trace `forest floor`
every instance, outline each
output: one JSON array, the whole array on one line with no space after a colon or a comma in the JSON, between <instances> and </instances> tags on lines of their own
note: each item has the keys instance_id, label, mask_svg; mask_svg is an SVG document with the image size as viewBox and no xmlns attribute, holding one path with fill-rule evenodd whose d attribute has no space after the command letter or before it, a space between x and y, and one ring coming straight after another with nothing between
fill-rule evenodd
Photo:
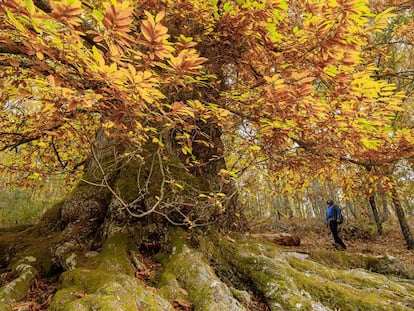
<instances>
[{"instance_id":1,"label":"forest floor","mask_svg":"<svg viewBox=\"0 0 414 311\"><path fill-rule=\"evenodd\" d=\"M411 270L414 270L414 250L407 250L405 241L398 223L395 219L383 223L383 232L380 236L376 234L373 225L363 221L346 223L339 234L347 246L346 252L363 254L377 256L384 256L393 257L397 259L405 266ZM303 221L295 219L281 221L275 225L277 231L281 229L298 235L301 241L301 245L294 248L305 252L320 249L333 249L333 239L330 230L321 222L313 220L307 220ZM408 219L410 228L414 228L414 216Z\"/></svg>"},{"instance_id":2,"label":"forest floor","mask_svg":"<svg viewBox=\"0 0 414 311\"><path fill-rule=\"evenodd\" d=\"M346 252L350 254L362 254L376 256L386 256L395 258L411 271L414 271L414 251L406 250L406 244L401 232L398 222L394 220L390 220L383 224L383 235L377 235L372 225L365 221L355 222L350 222L343 225L340 235L347 246ZM330 231L322 222L315 220L302 220L293 218L276 221L273 219L267 219L259 225L252 228L252 233L275 233L282 232L297 235L301 241L300 246L292 246L287 248L303 252L308 252L320 250L330 250L335 251L332 245L333 240ZM47 310L51 298L56 290L57 280L53 282L43 282L43 280L37 280L33 285L31 291L26 300L13 304L12 311L23 310L40 311ZM158 273L162 268L160 264L152 261L151 257L142 256L144 261L149 269L145 271L146 275L135 275L144 282L152 275ZM193 310L190 306L181 303L174 306L176 310L185 311ZM410 227L414 229L414 217L408 220ZM268 308L261 307L256 310L268 310Z\"/></svg>"}]
</instances>

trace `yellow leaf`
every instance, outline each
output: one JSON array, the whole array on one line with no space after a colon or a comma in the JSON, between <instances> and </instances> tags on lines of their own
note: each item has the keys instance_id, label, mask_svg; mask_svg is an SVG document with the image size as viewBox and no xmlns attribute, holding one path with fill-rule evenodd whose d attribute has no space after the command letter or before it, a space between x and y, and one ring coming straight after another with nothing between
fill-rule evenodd
<instances>
[{"instance_id":1,"label":"yellow leaf","mask_svg":"<svg viewBox=\"0 0 414 311\"><path fill-rule=\"evenodd\" d=\"M92 48L93 56L97 62L99 66L103 67L105 64L104 58L103 57L101 53L97 48L98 47L94 46Z\"/></svg>"},{"instance_id":2,"label":"yellow leaf","mask_svg":"<svg viewBox=\"0 0 414 311\"><path fill-rule=\"evenodd\" d=\"M165 11L162 11L158 13L155 18L155 23L159 23L165 16Z\"/></svg>"},{"instance_id":3,"label":"yellow leaf","mask_svg":"<svg viewBox=\"0 0 414 311\"><path fill-rule=\"evenodd\" d=\"M147 17L147 20L152 27L153 28L155 28L155 21L153 15L149 12L145 10L144 12Z\"/></svg>"},{"instance_id":4,"label":"yellow leaf","mask_svg":"<svg viewBox=\"0 0 414 311\"><path fill-rule=\"evenodd\" d=\"M114 127L115 124L111 121L109 121L105 122L102 126L104 127L102 128L108 129Z\"/></svg>"},{"instance_id":5,"label":"yellow leaf","mask_svg":"<svg viewBox=\"0 0 414 311\"><path fill-rule=\"evenodd\" d=\"M37 56L39 60L43 60L44 58L44 57L43 53L42 53L38 51L37 53L36 51L36 56Z\"/></svg>"}]
</instances>

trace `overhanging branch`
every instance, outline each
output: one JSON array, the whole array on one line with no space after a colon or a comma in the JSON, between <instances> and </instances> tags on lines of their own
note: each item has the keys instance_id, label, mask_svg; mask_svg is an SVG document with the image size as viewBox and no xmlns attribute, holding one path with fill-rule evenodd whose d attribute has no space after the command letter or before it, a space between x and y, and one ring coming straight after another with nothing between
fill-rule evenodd
<instances>
[{"instance_id":1,"label":"overhanging branch","mask_svg":"<svg viewBox=\"0 0 414 311\"><path fill-rule=\"evenodd\" d=\"M307 152L311 153L318 156L324 156L329 158L333 158L345 162L347 162L368 168L378 167L382 166L386 164L394 164L401 160L409 160L414 158L414 154L410 154L406 156L392 157L386 160L382 161L375 161L371 160L371 159L367 161L359 160L352 158L340 156L339 157L332 153L328 152L321 154L320 151L315 150L313 147L315 144L310 143L297 139L293 138L291 139ZM412 149L408 151L413 151Z\"/></svg>"},{"instance_id":2,"label":"overhanging branch","mask_svg":"<svg viewBox=\"0 0 414 311\"><path fill-rule=\"evenodd\" d=\"M8 44L0 43L0 53L3 54L14 54L16 55L23 54L20 48L16 45L12 45Z\"/></svg>"},{"instance_id":3,"label":"overhanging branch","mask_svg":"<svg viewBox=\"0 0 414 311\"><path fill-rule=\"evenodd\" d=\"M30 136L26 136L26 137L19 133L0 133L0 136L13 136L21 138L17 140L9 143L7 143L2 147L0 148L0 152L8 149L12 150L20 146L39 139L44 136L47 135L42 131L38 131L36 135ZM53 131L59 128L64 124L62 123L55 125L45 130L46 131Z\"/></svg>"}]
</instances>

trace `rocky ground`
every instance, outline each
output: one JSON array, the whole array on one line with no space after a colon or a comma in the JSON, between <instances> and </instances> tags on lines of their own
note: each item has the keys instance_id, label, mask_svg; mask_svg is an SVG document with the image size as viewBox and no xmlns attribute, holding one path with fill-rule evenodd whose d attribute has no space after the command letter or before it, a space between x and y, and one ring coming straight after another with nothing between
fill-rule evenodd
<instances>
[{"instance_id":1,"label":"rocky ground","mask_svg":"<svg viewBox=\"0 0 414 311\"><path fill-rule=\"evenodd\" d=\"M364 226L356 222L344 224L340 234L347 246L346 252L350 254L367 254L377 256L382 256L386 255L397 259L406 266L414 269L414 250L407 250L405 241L403 237L399 226L396 221L390 221L384 224L384 233L381 235L374 234L373 225ZM332 249L332 237L329 229L317 222L310 220L304 230L299 224L298 220L292 220L285 223L291 223L291 231L296 232L301 240L301 245L297 248L304 251L308 251L318 249ZM410 219L410 226L414 232L414 219Z\"/></svg>"},{"instance_id":2,"label":"rocky ground","mask_svg":"<svg viewBox=\"0 0 414 311\"><path fill-rule=\"evenodd\" d=\"M73 306L84 310L100 301L108 300L108 305L113 305L119 297L123 302L119 310L136 310L128 307L140 301L142 310L161 310L196 311L213 310L219 306L221 311L232 310L260 311L277 310L412 310L414 306L414 252L405 249L405 244L397 223L391 222L384 224L384 233L378 237L368 224L348 223L343 226L341 234L348 247L347 251L338 251L333 248L329 230L317 221L290 219L275 223L268 221L252 228L254 234L289 234L299 237L300 246L281 246L258 240L251 234L238 235L226 234L202 237L173 235L171 240L177 239L171 251L153 256L154 252L146 251L142 248L131 249L124 240L109 242L98 254L82 259L74 270L55 277L46 279L33 274L30 269L21 273L20 280L25 274L34 279L25 298L11 304L11 311L71 310ZM4 294L8 285L16 281L16 272L5 269L2 274L0 296ZM205 284L215 284L211 288ZM199 296L198 292L203 292L203 297Z\"/></svg>"}]
</instances>

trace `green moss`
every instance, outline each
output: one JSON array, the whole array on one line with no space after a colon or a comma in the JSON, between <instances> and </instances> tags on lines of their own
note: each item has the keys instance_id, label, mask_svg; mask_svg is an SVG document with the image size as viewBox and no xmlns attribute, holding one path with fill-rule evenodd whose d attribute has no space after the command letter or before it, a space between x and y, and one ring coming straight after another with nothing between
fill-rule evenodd
<instances>
[{"instance_id":1,"label":"green moss","mask_svg":"<svg viewBox=\"0 0 414 311\"><path fill-rule=\"evenodd\" d=\"M83 267L62 273L60 280L60 289L56 294L49 310L54 311L85 310L131 311L136 311L137 309L148 310L173 311L172 306L162 298L149 290L134 277L134 270L128 258L128 237L124 234L119 233L111 237L106 241L102 250L98 256L88 259Z\"/></svg>"},{"instance_id":2,"label":"green moss","mask_svg":"<svg viewBox=\"0 0 414 311\"><path fill-rule=\"evenodd\" d=\"M117 234L107 239L104 247L101 252L98 259L100 263L98 269L104 271L111 273L120 273L133 276L134 270L132 265L128 258L128 237L124 234Z\"/></svg>"},{"instance_id":3,"label":"green moss","mask_svg":"<svg viewBox=\"0 0 414 311\"><path fill-rule=\"evenodd\" d=\"M51 252L51 245L59 239L60 233L54 233L47 237L33 237L30 241L28 237L28 241L31 243L28 247L24 249L20 256L14 258L19 258L23 257L32 256L36 258L36 260L33 264L37 271L39 271L42 276L51 276L53 269L53 263L52 261L53 255Z\"/></svg>"},{"instance_id":4,"label":"green moss","mask_svg":"<svg viewBox=\"0 0 414 311\"><path fill-rule=\"evenodd\" d=\"M137 177L140 185L145 185L146 183L142 175L140 179L137 175L140 170L139 163L134 161L123 167L121 174L120 172L121 178L117 178L115 187L124 201L131 202L137 198L140 190L137 181Z\"/></svg>"},{"instance_id":5,"label":"green moss","mask_svg":"<svg viewBox=\"0 0 414 311\"><path fill-rule=\"evenodd\" d=\"M11 305L3 302L0 302L0 310L3 311L12 311L12 309Z\"/></svg>"},{"instance_id":6,"label":"green moss","mask_svg":"<svg viewBox=\"0 0 414 311\"><path fill-rule=\"evenodd\" d=\"M156 262L158 262L164 265L167 264L168 258L169 260L169 255L167 253L163 252L160 252L156 254L151 258Z\"/></svg>"},{"instance_id":7,"label":"green moss","mask_svg":"<svg viewBox=\"0 0 414 311\"><path fill-rule=\"evenodd\" d=\"M324 305L334 309L339 309L345 311L365 310L369 311L374 310L410 310L393 300L389 300L377 291L361 290L345 284L339 284L319 276L307 273L301 273L293 270L291 273L298 288L303 291L309 293L313 300L321 302Z\"/></svg>"},{"instance_id":8,"label":"green moss","mask_svg":"<svg viewBox=\"0 0 414 311\"><path fill-rule=\"evenodd\" d=\"M2 265L6 265L12 267L19 263L22 258L29 257L35 257L37 260L31 263L40 273L43 276L49 276L53 268L52 257L50 246L58 240L61 232L50 232L46 235L40 233L38 228L42 223L38 224L40 225L19 227L19 230L14 230L0 234L0 261Z\"/></svg>"},{"instance_id":9,"label":"green moss","mask_svg":"<svg viewBox=\"0 0 414 311\"><path fill-rule=\"evenodd\" d=\"M136 311L137 307L134 300L131 296L118 294L114 295L104 295L101 294L97 295L88 295L85 297L78 300L73 301L65 306L64 311L70 311L74 310L81 311L97 310L104 311L115 311L113 310L122 311Z\"/></svg>"},{"instance_id":10,"label":"green moss","mask_svg":"<svg viewBox=\"0 0 414 311\"><path fill-rule=\"evenodd\" d=\"M36 226L28 224L24 224L22 225L18 225L10 227L0 228L0 232L2 235L5 234L21 233L30 228L34 228Z\"/></svg>"},{"instance_id":11,"label":"green moss","mask_svg":"<svg viewBox=\"0 0 414 311\"><path fill-rule=\"evenodd\" d=\"M143 160L132 161L124 163L117 179L115 187L122 199L128 203L138 198L144 186L148 198L154 197L160 195L160 184L164 177L164 172L160 170L160 165L158 157L156 153L160 145L149 142L143 148ZM169 153L168 157L163 158L163 170L168 172L171 180L175 180L182 184L191 185L191 188L201 191L211 192L211 184L205 174L203 178L192 173L188 170L179 157L173 153ZM174 197L176 188L165 187L164 192L165 197Z\"/></svg>"},{"instance_id":12,"label":"green moss","mask_svg":"<svg viewBox=\"0 0 414 311\"><path fill-rule=\"evenodd\" d=\"M317 250L309 252L310 258L327 266L334 268L348 269L353 268L359 268L364 266L363 260L357 256L353 257L348 255L348 253L344 252L334 252L326 250Z\"/></svg>"},{"instance_id":13,"label":"green moss","mask_svg":"<svg viewBox=\"0 0 414 311\"><path fill-rule=\"evenodd\" d=\"M295 270L307 273L317 274L329 280L342 283L347 284L360 289L371 288L382 289L387 292L391 291L398 295L405 295L406 289L382 275L369 273L365 270L359 269L333 269L309 260L303 260L292 257L287 257L290 264Z\"/></svg>"},{"instance_id":14,"label":"green moss","mask_svg":"<svg viewBox=\"0 0 414 311\"><path fill-rule=\"evenodd\" d=\"M56 203L43 214L40 223L42 224L39 226L39 230L43 229L42 226L52 224L50 225L56 226L56 224L60 221L61 217L61 213L62 207L64 203L64 200L62 200Z\"/></svg>"},{"instance_id":15,"label":"green moss","mask_svg":"<svg viewBox=\"0 0 414 311\"><path fill-rule=\"evenodd\" d=\"M243 310L242 306L233 296L230 290L217 276L211 266L209 261L204 257L202 253L190 247L187 243L187 238L185 231L175 228L168 231L168 235L170 239L172 247L170 257L164 269L158 285L168 298L174 295L177 289L184 288L188 293L187 299L193 303L195 310L205 311L226 310ZM165 287L171 285L175 288L171 291Z\"/></svg>"},{"instance_id":16,"label":"green moss","mask_svg":"<svg viewBox=\"0 0 414 311\"><path fill-rule=\"evenodd\" d=\"M341 252L335 252L323 250L317 250L309 253L311 258L316 261L332 268L343 269L354 269L359 268L387 275L397 275L404 278L410 279L414 278L413 271L409 270L396 260L385 256L380 257L368 256L353 253Z\"/></svg>"},{"instance_id":17,"label":"green moss","mask_svg":"<svg viewBox=\"0 0 414 311\"><path fill-rule=\"evenodd\" d=\"M63 288L56 292L50 305L48 309L49 310L53 311L54 310L65 310L66 306L68 306L72 301L77 300L80 296L84 294L84 293L80 288L76 286L71 286L73 287L67 287Z\"/></svg>"},{"instance_id":18,"label":"green moss","mask_svg":"<svg viewBox=\"0 0 414 311\"><path fill-rule=\"evenodd\" d=\"M10 303L15 301L19 301L25 298L30 290L32 282L36 276L36 270L31 266L27 264L20 264L14 269L18 277L6 285L0 288L0 302Z\"/></svg>"},{"instance_id":19,"label":"green moss","mask_svg":"<svg viewBox=\"0 0 414 311\"><path fill-rule=\"evenodd\" d=\"M351 287L353 291L357 291L360 298L369 297L385 300L393 301L403 303L404 301L409 302L414 302L414 299L407 297L407 294L413 295L413 293L408 286L403 287L400 283L396 283L385 276L373 273L360 269L333 269L309 260L303 260L291 257L287 259L296 272L301 272L307 275L317 276L329 281L331 281L346 288ZM404 300L400 298L404 296ZM375 289L374 291L370 289Z\"/></svg>"}]
</instances>

